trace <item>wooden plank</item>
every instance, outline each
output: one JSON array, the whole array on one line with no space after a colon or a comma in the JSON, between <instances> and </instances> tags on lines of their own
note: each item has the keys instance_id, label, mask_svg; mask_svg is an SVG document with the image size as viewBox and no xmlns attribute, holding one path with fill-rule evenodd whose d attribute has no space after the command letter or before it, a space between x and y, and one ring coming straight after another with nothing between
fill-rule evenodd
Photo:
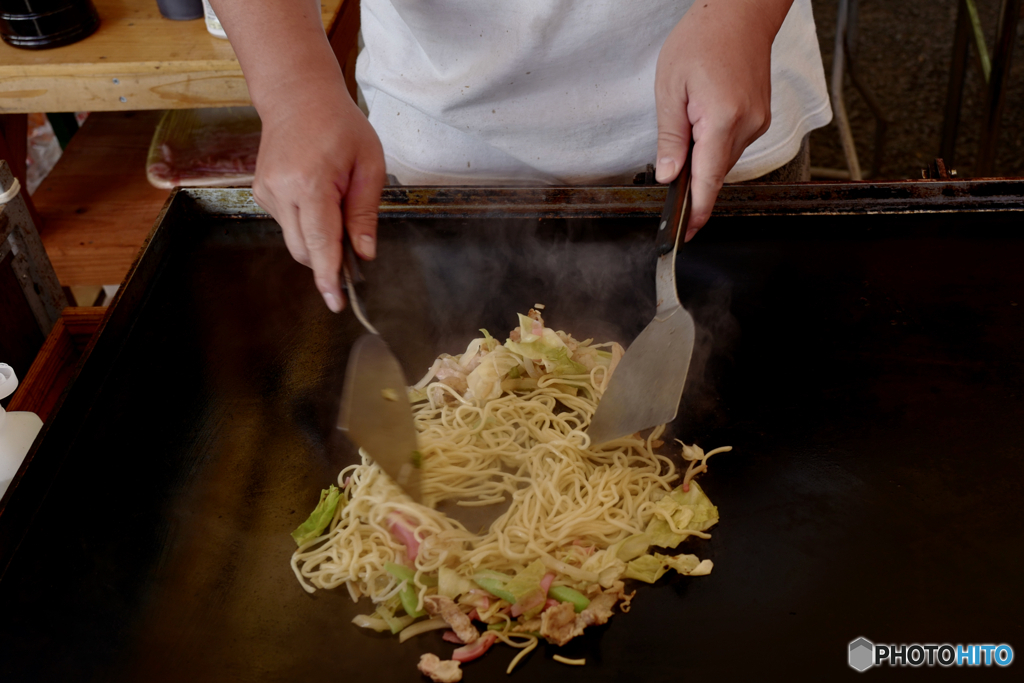
<instances>
[{"instance_id":1,"label":"wooden plank","mask_svg":"<svg viewBox=\"0 0 1024 683\"><path fill-rule=\"evenodd\" d=\"M52 412L60 396L71 380L83 351L103 320L107 309L100 307L67 307L45 341L34 362L21 379L18 388L12 398L7 410L14 411L18 410L34 412L45 422Z\"/></svg>"},{"instance_id":2,"label":"wooden plank","mask_svg":"<svg viewBox=\"0 0 1024 683\"><path fill-rule=\"evenodd\" d=\"M8 411L27 411L36 413L45 422L53 410L61 394L73 376L80 354L75 348L62 319L59 319L44 343L31 367L19 383L8 407Z\"/></svg>"},{"instance_id":3,"label":"wooden plank","mask_svg":"<svg viewBox=\"0 0 1024 683\"><path fill-rule=\"evenodd\" d=\"M75 44L47 50L24 50L0 42L0 113L79 111L114 111L246 105L251 101L236 58L229 42L208 33L202 20L180 22L162 19L153 0L93 0L102 21L95 34ZM321 0L321 14L325 28L333 33L344 3L358 5L358 0Z\"/></svg>"},{"instance_id":4,"label":"wooden plank","mask_svg":"<svg viewBox=\"0 0 1024 683\"><path fill-rule=\"evenodd\" d=\"M158 64L150 74L138 67L129 70L119 65L97 66L88 74L72 74L56 69L22 75L16 79L17 89L0 93L0 112L33 112L116 111L249 105L250 100L244 79L239 69L219 68L209 63L186 62ZM0 80L1 88L12 79Z\"/></svg>"},{"instance_id":5,"label":"wooden plank","mask_svg":"<svg viewBox=\"0 0 1024 683\"><path fill-rule=\"evenodd\" d=\"M145 162L150 142L161 113L154 111L139 112L108 112L92 114L72 140L61 159L40 186L33 197L42 219L40 236L62 286L119 284L123 279L170 192L150 186L145 176Z\"/></svg>"},{"instance_id":6,"label":"wooden plank","mask_svg":"<svg viewBox=\"0 0 1024 683\"><path fill-rule=\"evenodd\" d=\"M103 321L109 309L105 307L86 307L67 307L62 313L62 321L77 351L81 354Z\"/></svg>"}]
</instances>

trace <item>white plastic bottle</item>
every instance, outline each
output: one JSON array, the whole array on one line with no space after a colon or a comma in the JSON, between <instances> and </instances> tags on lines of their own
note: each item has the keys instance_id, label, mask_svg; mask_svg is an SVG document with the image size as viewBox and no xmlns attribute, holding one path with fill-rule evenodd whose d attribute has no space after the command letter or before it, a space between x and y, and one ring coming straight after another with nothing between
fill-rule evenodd
<instances>
[{"instance_id":1,"label":"white plastic bottle","mask_svg":"<svg viewBox=\"0 0 1024 683\"><path fill-rule=\"evenodd\" d=\"M209 33L217 37L227 39L227 35L208 0L202 0L204 10L206 27Z\"/></svg>"},{"instance_id":2,"label":"white plastic bottle","mask_svg":"<svg viewBox=\"0 0 1024 683\"><path fill-rule=\"evenodd\" d=\"M26 456L43 424L42 420L36 414L29 412L14 412L6 413L0 405L0 497L3 496ZM18 386L18 379L12 367L0 362L0 400L10 396Z\"/></svg>"}]
</instances>

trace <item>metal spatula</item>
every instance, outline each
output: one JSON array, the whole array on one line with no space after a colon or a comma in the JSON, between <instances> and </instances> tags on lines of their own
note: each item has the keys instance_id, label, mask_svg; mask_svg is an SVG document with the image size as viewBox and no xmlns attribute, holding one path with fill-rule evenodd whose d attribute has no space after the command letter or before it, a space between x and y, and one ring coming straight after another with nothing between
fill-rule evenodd
<instances>
[{"instance_id":1,"label":"metal spatula","mask_svg":"<svg viewBox=\"0 0 1024 683\"><path fill-rule=\"evenodd\" d=\"M347 431L349 438L367 452L415 502L421 502L421 457L418 450L417 435L406 390L407 383L400 365L380 335L367 319L356 294L355 282L361 280L354 253L345 236L343 275L351 309L370 334L362 335L354 344L348 360L337 425L338 429Z\"/></svg>"},{"instance_id":2,"label":"metal spatula","mask_svg":"<svg viewBox=\"0 0 1024 683\"><path fill-rule=\"evenodd\" d=\"M354 314L368 331L355 342L349 356L338 419L337 428L346 431L350 439L364 449L399 486L417 503L423 503L421 488L422 464L411 408L406 391L406 381L400 365L378 332L368 320L356 293L355 284L362 281L355 256L346 236L344 244L344 277L350 305ZM485 530L508 509L510 501L482 506L461 506L455 498L438 503L437 509L475 533ZM346 463L339 463L339 469Z\"/></svg>"},{"instance_id":3,"label":"metal spatula","mask_svg":"<svg viewBox=\"0 0 1024 683\"><path fill-rule=\"evenodd\" d=\"M657 312L653 320L632 343L618 365L598 406L587 432L595 446L629 435L646 428L669 422L676 417L694 346L695 330L693 318L681 305L676 289L675 266L680 236L684 231L690 215L691 151L679 175L670 185L656 240L656 248L659 255L656 271Z\"/></svg>"}]
</instances>

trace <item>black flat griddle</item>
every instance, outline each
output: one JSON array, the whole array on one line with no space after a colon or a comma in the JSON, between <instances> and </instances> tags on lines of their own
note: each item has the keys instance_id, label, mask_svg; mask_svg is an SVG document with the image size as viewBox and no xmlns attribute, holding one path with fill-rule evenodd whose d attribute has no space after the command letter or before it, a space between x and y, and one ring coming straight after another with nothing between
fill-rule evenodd
<instances>
[{"instance_id":1,"label":"black flat griddle","mask_svg":"<svg viewBox=\"0 0 1024 683\"><path fill-rule=\"evenodd\" d=\"M679 293L698 321L698 348L674 435L707 448L730 444L734 452L714 457L702 484L722 514L711 541L688 542L689 551L716 562L708 578L668 578L639 590L631 610L560 649L542 644L510 680L607 681L828 680L856 674L847 664L847 643L861 635L877 643L1007 643L1024 652L1024 495L1024 213L964 211L949 202L907 215L824 215L836 187L809 186L788 192L819 215L752 217L735 201L681 254ZM275 222L253 214L244 191L176 192L62 404L0 508L0 681L417 681L420 653L452 651L436 631L403 644L349 624L367 605L353 605L344 589L305 594L289 569L293 530L337 473L328 467L327 448L353 449L332 430L348 347L361 331L349 314L334 316L323 306L307 270L290 260ZM628 341L652 316L656 190L625 189L602 206L591 194L560 191L510 209L488 190L465 191L454 203L428 190L390 191L377 262L367 266L369 314L415 380L439 352L460 352L481 326L502 335L515 325L515 313L543 301L549 323L579 336ZM465 668L465 681L503 680L512 650L500 647ZM926 668L872 670L868 676L906 680L945 673ZM588 659L580 669L552 662L554 653ZM947 674L1008 674L983 668ZM505 217L481 218L482 206Z\"/></svg>"}]
</instances>

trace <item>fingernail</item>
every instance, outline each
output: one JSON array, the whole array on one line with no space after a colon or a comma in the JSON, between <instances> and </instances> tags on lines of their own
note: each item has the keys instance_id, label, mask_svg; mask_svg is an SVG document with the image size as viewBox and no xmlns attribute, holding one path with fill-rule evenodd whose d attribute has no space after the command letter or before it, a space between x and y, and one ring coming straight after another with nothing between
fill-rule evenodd
<instances>
[{"instance_id":1,"label":"fingernail","mask_svg":"<svg viewBox=\"0 0 1024 683\"><path fill-rule=\"evenodd\" d=\"M342 310L340 304L339 300L331 293L328 292L323 294L324 301L329 309L334 313L338 313Z\"/></svg>"},{"instance_id":2,"label":"fingernail","mask_svg":"<svg viewBox=\"0 0 1024 683\"><path fill-rule=\"evenodd\" d=\"M684 243L688 243L697 233L699 229L693 228L687 229L684 239Z\"/></svg>"},{"instance_id":3,"label":"fingernail","mask_svg":"<svg viewBox=\"0 0 1024 683\"><path fill-rule=\"evenodd\" d=\"M370 235L365 234L360 236L359 240L360 244L360 250L365 258L369 259L373 259L375 255L376 242L374 237Z\"/></svg>"},{"instance_id":4,"label":"fingernail","mask_svg":"<svg viewBox=\"0 0 1024 683\"><path fill-rule=\"evenodd\" d=\"M676 168L676 164L675 160L669 157L664 157L658 160L655 177L657 181L662 183L670 181L674 176Z\"/></svg>"}]
</instances>

